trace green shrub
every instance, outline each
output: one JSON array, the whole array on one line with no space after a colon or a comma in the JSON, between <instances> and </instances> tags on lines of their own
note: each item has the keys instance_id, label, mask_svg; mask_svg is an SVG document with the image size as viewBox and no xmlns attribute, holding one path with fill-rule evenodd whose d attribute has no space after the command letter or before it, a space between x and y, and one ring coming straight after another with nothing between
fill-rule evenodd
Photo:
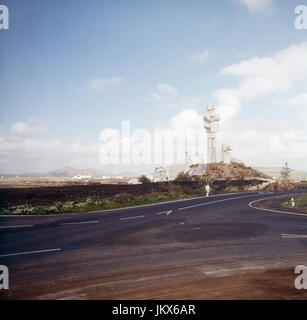
<instances>
[{"instance_id":1,"label":"green shrub","mask_svg":"<svg viewBox=\"0 0 307 320\"><path fill-rule=\"evenodd\" d=\"M174 181L186 181L191 180L187 173L184 173L183 171L178 173L176 179L175 177Z\"/></svg>"},{"instance_id":2,"label":"green shrub","mask_svg":"<svg viewBox=\"0 0 307 320\"><path fill-rule=\"evenodd\" d=\"M151 180L145 175L141 175L138 179L138 181L142 183L143 184L147 183L151 183Z\"/></svg>"}]
</instances>

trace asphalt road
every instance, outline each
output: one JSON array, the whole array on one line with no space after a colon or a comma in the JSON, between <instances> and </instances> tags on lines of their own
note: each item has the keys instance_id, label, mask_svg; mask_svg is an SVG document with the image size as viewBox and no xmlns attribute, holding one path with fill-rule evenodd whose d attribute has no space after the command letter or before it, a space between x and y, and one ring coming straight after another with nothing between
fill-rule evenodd
<instances>
[{"instance_id":1,"label":"asphalt road","mask_svg":"<svg viewBox=\"0 0 307 320\"><path fill-rule=\"evenodd\" d=\"M52 216L0 217L0 265L7 265L10 273L10 290L0 290L0 299L129 299L190 298L194 299L211 297L208 290L208 295L199 295L200 291L191 290L192 284L199 283L203 286L214 287L220 298L225 287L214 281L215 277L231 276L235 274L294 267L301 264L307 265L307 217L262 211L249 207L249 203L255 200L288 193L240 193L214 196L117 210ZM228 289L236 285L234 281L228 281Z\"/></svg>"}]
</instances>

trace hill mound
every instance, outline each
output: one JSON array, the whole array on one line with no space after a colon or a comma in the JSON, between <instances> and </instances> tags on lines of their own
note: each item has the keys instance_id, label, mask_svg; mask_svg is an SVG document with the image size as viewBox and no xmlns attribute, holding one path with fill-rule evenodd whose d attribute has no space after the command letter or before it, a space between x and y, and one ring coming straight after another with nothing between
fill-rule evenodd
<instances>
[{"instance_id":1,"label":"hill mound","mask_svg":"<svg viewBox=\"0 0 307 320\"><path fill-rule=\"evenodd\" d=\"M215 179L239 179L243 177L244 179L248 178L252 178L271 179L271 177L259 171L254 169L251 167L247 167L244 163L232 162L230 164L226 164L222 162L218 163L213 163L207 164L207 166L205 174L207 176L211 176Z\"/></svg>"}]
</instances>

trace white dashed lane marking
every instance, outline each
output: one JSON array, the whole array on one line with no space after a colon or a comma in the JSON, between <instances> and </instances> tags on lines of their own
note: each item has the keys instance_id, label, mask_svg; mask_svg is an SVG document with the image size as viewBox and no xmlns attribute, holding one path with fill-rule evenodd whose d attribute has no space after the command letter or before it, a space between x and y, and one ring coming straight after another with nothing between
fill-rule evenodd
<instances>
[{"instance_id":1,"label":"white dashed lane marking","mask_svg":"<svg viewBox=\"0 0 307 320\"><path fill-rule=\"evenodd\" d=\"M303 235L291 234L282 234L281 236L282 238L291 239L305 239L303 238L307 239L307 235Z\"/></svg>"},{"instance_id":2,"label":"white dashed lane marking","mask_svg":"<svg viewBox=\"0 0 307 320\"><path fill-rule=\"evenodd\" d=\"M33 227L33 225L15 225L11 226L0 226L0 229L4 229L19 228L26 228Z\"/></svg>"},{"instance_id":3,"label":"white dashed lane marking","mask_svg":"<svg viewBox=\"0 0 307 320\"><path fill-rule=\"evenodd\" d=\"M51 249L41 250L33 251L23 252L7 254L0 255L0 258L3 257L17 256L22 255L36 254L41 253L53 252L57 251L61 251L61 248L54 248L56 249Z\"/></svg>"},{"instance_id":4,"label":"white dashed lane marking","mask_svg":"<svg viewBox=\"0 0 307 320\"><path fill-rule=\"evenodd\" d=\"M75 222L65 223L61 223L61 226L69 225L73 225L86 224L99 223L99 221L97 220L93 220L91 221Z\"/></svg>"},{"instance_id":5,"label":"white dashed lane marking","mask_svg":"<svg viewBox=\"0 0 307 320\"><path fill-rule=\"evenodd\" d=\"M133 219L144 218L144 215L140 216L136 216L132 217L120 218L120 220L128 220Z\"/></svg>"}]
</instances>

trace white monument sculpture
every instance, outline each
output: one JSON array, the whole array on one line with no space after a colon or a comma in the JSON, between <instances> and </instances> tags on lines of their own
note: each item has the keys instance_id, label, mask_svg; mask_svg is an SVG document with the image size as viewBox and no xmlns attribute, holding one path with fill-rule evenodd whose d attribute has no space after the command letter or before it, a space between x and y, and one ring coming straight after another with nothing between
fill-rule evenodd
<instances>
[{"instance_id":1,"label":"white monument sculpture","mask_svg":"<svg viewBox=\"0 0 307 320\"><path fill-rule=\"evenodd\" d=\"M231 154L232 148L227 144L223 144L222 147L222 161L226 164L230 164L231 160Z\"/></svg>"},{"instance_id":2,"label":"white monument sculpture","mask_svg":"<svg viewBox=\"0 0 307 320\"><path fill-rule=\"evenodd\" d=\"M207 132L208 136L208 146L207 163L213 163L217 162L216 147L216 132L217 134L219 128L218 123L220 121L220 117L219 115L215 113L216 108L210 105L207 106L207 110L210 114L204 117L205 124L205 128Z\"/></svg>"}]
</instances>

